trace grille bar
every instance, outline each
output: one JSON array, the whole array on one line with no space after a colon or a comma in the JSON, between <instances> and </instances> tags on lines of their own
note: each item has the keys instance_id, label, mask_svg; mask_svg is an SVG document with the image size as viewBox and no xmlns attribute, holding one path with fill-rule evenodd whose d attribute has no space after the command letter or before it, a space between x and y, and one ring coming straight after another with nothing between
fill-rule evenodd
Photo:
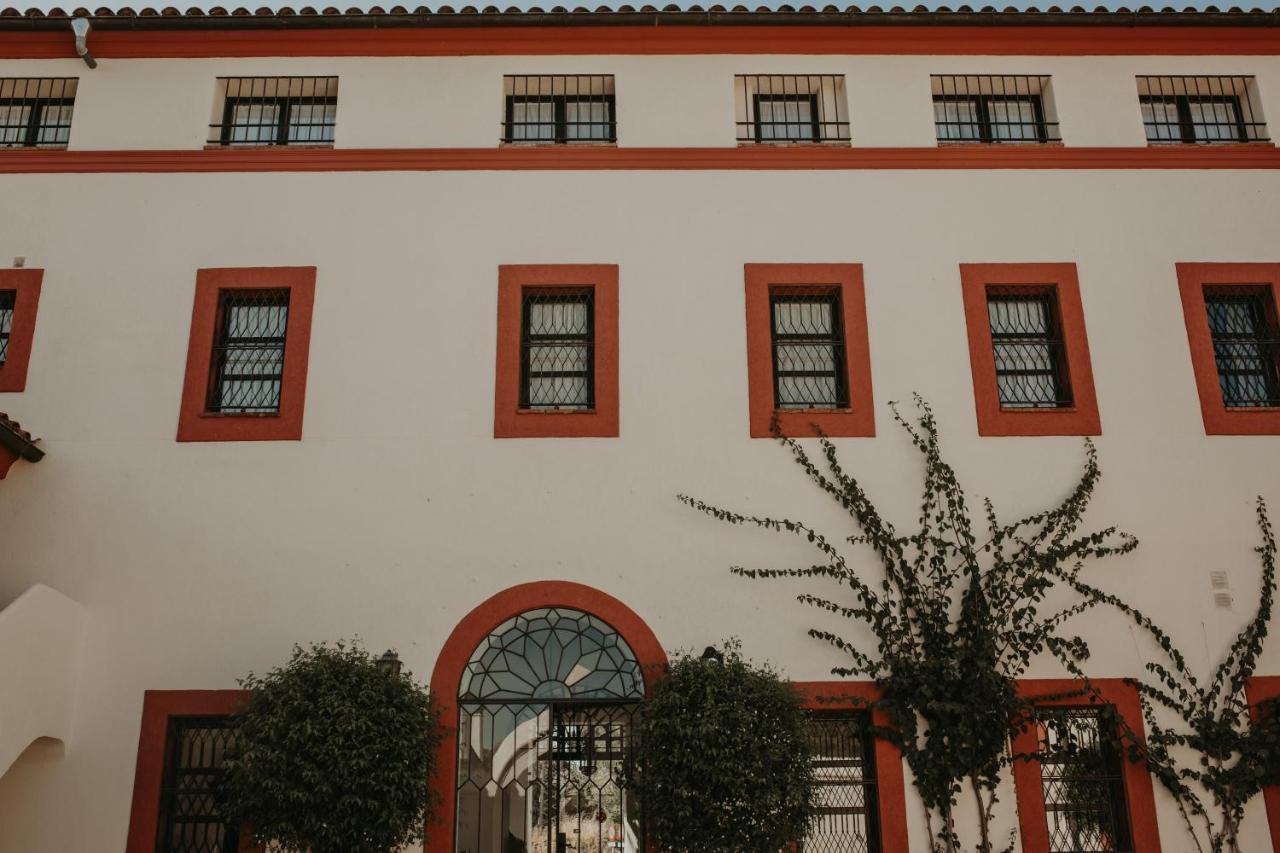
<instances>
[{"instance_id":1,"label":"grille bar","mask_svg":"<svg viewBox=\"0 0 1280 853\"><path fill-rule=\"evenodd\" d=\"M1017 409L1069 408L1074 404L1067 368L1067 359L1055 289L1036 286L988 286L987 293L990 330L993 345L999 400L1002 408Z\"/></svg>"},{"instance_id":2,"label":"grille bar","mask_svg":"<svg viewBox=\"0 0 1280 853\"><path fill-rule=\"evenodd\" d=\"M274 414L279 412L284 363L290 292L286 288L242 291L225 291L220 295L218 329L211 362L212 372L207 412L225 414Z\"/></svg>"},{"instance_id":3,"label":"grille bar","mask_svg":"<svg viewBox=\"0 0 1280 853\"><path fill-rule=\"evenodd\" d=\"M843 75L775 75L735 75L737 141L741 144L831 143L849 143L850 127Z\"/></svg>"},{"instance_id":4,"label":"grille bar","mask_svg":"<svg viewBox=\"0 0 1280 853\"><path fill-rule=\"evenodd\" d=\"M1042 782L1051 853L1110 853L1131 849L1121 758L1118 743L1097 709L1054 709L1037 713Z\"/></svg>"},{"instance_id":5,"label":"grille bar","mask_svg":"<svg viewBox=\"0 0 1280 853\"><path fill-rule=\"evenodd\" d=\"M1060 141L1059 125L1046 108L1045 96L1049 89L1050 77L1043 75L931 75L936 135L939 142L1000 143L1044 143Z\"/></svg>"},{"instance_id":6,"label":"grille bar","mask_svg":"<svg viewBox=\"0 0 1280 853\"><path fill-rule=\"evenodd\" d=\"M601 143L616 142L616 101L613 75L506 75L504 79L504 118L502 126L502 139L504 143L540 144Z\"/></svg>"},{"instance_id":7,"label":"grille bar","mask_svg":"<svg viewBox=\"0 0 1280 853\"><path fill-rule=\"evenodd\" d=\"M1275 301L1269 286L1234 286L1212 285L1204 288L1205 303L1213 345L1223 403L1228 408L1280 407L1280 327L1277 323Z\"/></svg>"},{"instance_id":8,"label":"grille bar","mask_svg":"<svg viewBox=\"0 0 1280 853\"><path fill-rule=\"evenodd\" d=\"M1255 82L1253 76L1139 76L1137 80L1140 103L1147 141L1151 143L1175 143L1196 144L1262 142L1269 141L1266 125L1255 105Z\"/></svg>"},{"instance_id":9,"label":"grille bar","mask_svg":"<svg viewBox=\"0 0 1280 853\"><path fill-rule=\"evenodd\" d=\"M238 845L238 827L228 826L223 820L217 801L219 786L223 777L226 752L234 737L229 717L180 717L171 719L169 728L165 772L162 788L161 816L157 850L161 853L234 853Z\"/></svg>"},{"instance_id":10,"label":"grille bar","mask_svg":"<svg viewBox=\"0 0 1280 853\"><path fill-rule=\"evenodd\" d=\"M2 78L0 82L0 148L39 147L51 148L66 147L69 138L78 78Z\"/></svg>"},{"instance_id":11,"label":"grille bar","mask_svg":"<svg viewBox=\"0 0 1280 853\"><path fill-rule=\"evenodd\" d=\"M335 133L338 77L235 77L219 78L219 115L210 125L209 144L228 146L332 145Z\"/></svg>"},{"instance_id":12,"label":"grille bar","mask_svg":"<svg viewBox=\"0 0 1280 853\"><path fill-rule=\"evenodd\" d=\"M818 791L819 807L817 817L808 834L799 847L799 853L876 853L880 850L877 795L873 745L867 712L830 712L812 714L806 726Z\"/></svg>"},{"instance_id":13,"label":"grille bar","mask_svg":"<svg viewBox=\"0 0 1280 853\"><path fill-rule=\"evenodd\" d=\"M778 286L770 289L770 298L775 404L778 409L840 409L850 407L841 301L839 288L817 286L809 287Z\"/></svg>"},{"instance_id":14,"label":"grille bar","mask_svg":"<svg viewBox=\"0 0 1280 853\"><path fill-rule=\"evenodd\" d=\"M551 410L592 410L595 404L594 385L594 290L590 288L553 288L536 287L523 290L522 306L521 408Z\"/></svg>"},{"instance_id":15,"label":"grille bar","mask_svg":"<svg viewBox=\"0 0 1280 853\"><path fill-rule=\"evenodd\" d=\"M16 301L16 291L9 290L0 292L0 365L4 364L7 358L9 341L11 336L13 317Z\"/></svg>"}]
</instances>

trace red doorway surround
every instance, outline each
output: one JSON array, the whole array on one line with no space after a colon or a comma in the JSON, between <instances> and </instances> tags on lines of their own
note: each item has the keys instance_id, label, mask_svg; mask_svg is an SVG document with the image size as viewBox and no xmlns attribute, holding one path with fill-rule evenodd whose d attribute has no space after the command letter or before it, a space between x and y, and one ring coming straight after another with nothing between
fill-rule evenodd
<instances>
[{"instance_id":1,"label":"red doorway surround","mask_svg":"<svg viewBox=\"0 0 1280 853\"><path fill-rule=\"evenodd\" d=\"M431 692L439 708L446 733L437 754L437 772L433 782L440 803L426 829L425 853L451 853L453 846L456 800L455 794L458 754L457 727L457 700L464 669L473 652L491 631L505 621L525 611L546 607L572 608L595 616L609 624L627 641L644 671L646 692L651 691L655 680L667 664L667 656L653 632L640 616L619 600L590 586L564 581L540 581L519 585L498 593L479 605L460 621L446 641L437 659L430 682Z\"/></svg>"}]
</instances>

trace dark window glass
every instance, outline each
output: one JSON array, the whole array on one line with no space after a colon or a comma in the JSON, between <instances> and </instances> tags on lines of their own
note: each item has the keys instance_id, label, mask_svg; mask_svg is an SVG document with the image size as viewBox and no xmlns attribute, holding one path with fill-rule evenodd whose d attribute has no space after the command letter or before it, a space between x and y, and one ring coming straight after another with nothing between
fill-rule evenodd
<instances>
[{"instance_id":1,"label":"dark window glass","mask_svg":"<svg viewBox=\"0 0 1280 853\"><path fill-rule=\"evenodd\" d=\"M9 340L11 336L13 316L16 299L16 291L0 291L0 365L4 364L7 358Z\"/></svg>"},{"instance_id":2,"label":"dark window glass","mask_svg":"<svg viewBox=\"0 0 1280 853\"><path fill-rule=\"evenodd\" d=\"M594 408L594 291L589 288L528 288L523 292L522 322L521 408L589 410Z\"/></svg>"},{"instance_id":3,"label":"dark window glass","mask_svg":"<svg viewBox=\"0 0 1280 853\"><path fill-rule=\"evenodd\" d=\"M505 142L536 142L559 143L588 142L612 142L616 140L616 125L614 117L615 97L611 94L593 95L509 95L506 100Z\"/></svg>"},{"instance_id":4,"label":"dark window glass","mask_svg":"<svg viewBox=\"0 0 1280 853\"><path fill-rule=\"evenodd\" d=\"M1205 288L1205 303L1224 405L1231 408L1280 407L1280 331L1277 327L1274 301L1269 287L1229 286L1211 286Z\"/></svg>"},{"instance_id":5,"label":"dark window glass","mask_svg":"<svg viewBox=\"0 0 1280 853\"><path fill-rule=\"evenodd\" d=\"M217 801L219 784L223 775L225 755L233 737L228 717L173 717L169 723L157 845L158 853L234 853L238 845L238 829L224 823Z\"/></svg>"},{"instance_id":6,"label":"dark window glass","mask_svg":"<svg viewBox=\"0 0 1280 853\"><path fill-rule=\"evenodd\" d=\"M880 849L873 742L865 712L814 713L808 724L808 736L818 793L818 815L808 834L800 846L801 853L874 853Z\"/></svg>"},{"instance_id":7,"label":"dark window glass","mask_svg":"<svg viewBox=\"0 0 1280 853\"><path fill-rule=\"evenodd\" d=\"M818 95L814 94L786 94L758 95L754 99L754 108L756 140L762 142L812 142L820 139Z\"/></svg>"},{"instance_id":8,"label":"dark window glass","mask_svg":"<svg viewBox=\"0 0 1280 853\"><path fill-rule=\"evenodd\" d=\"M290 77L286 78L224 78L226 92L221 123L212 127L212 141L225 145L283 145L296 144L327 145L333 143L336 125L337 94L337 77Z\"/></svg>"},{"instance_id":9,"label":"dark window glass","mask_svg":"<svg viewBox=\"0 0 1280 853\"><path fill-rule=\"evenodd\" d=\"M73 78L0 78L0 148L17 147L65 147L68 143L73 112L77 80Z\"/></svg>"},{"instance_id":10,"label":"dark window glass","mask_svg":"<svg viewBox=\"0 0 1280 853\"><path fill-rule=\"evenodd\" d=\"M289 290L265 290L225 291L220 295L217 331L211 362L212 373L207 411L227 414L273 414L279 412L289 305Z\"/></svg>"},{"instance_id":11,"label":"dark window glass","mask_svg":"<svg viewBox=\"0 0 1280 853\"><path fill-rule=\"evenodd\" d=\"M1002 408L1067 408L1073 404L1056 294L1054 289L1015 287L988 287L988 311L1000 404Z\"/></svg>"},{"instance_id":12,"label":"dark window glass","mask_svg":"<svg viewBox=\"0 0 1280 853\"><path fill-rule=\"evenodd\" d=\"M807 288L780 287L771 289L770 298L775 397L775 406L780 409L828 409L847 408L849 404L844 335L839 289L819 287Z\"/></svg>"},{"instance_id":13,"label":"dark window glass","mask_svg":"<svg viewBox=\"0 0 1280 853\"><path fill-rule=\"evenodd\" d=\"M1051 853L1121 853L1132 850L1124 788L1122 758L1116 734L1097 709L1053 709L1038 712L1038 729L1042 782Z\"/></svg>"}]
</instances>

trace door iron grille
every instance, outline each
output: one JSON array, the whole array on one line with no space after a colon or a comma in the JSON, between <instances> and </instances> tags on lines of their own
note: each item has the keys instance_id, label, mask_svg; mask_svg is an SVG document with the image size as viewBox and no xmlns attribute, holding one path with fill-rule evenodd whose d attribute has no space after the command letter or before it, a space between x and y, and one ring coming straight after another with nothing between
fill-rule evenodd
<instances>
[{"instance_id":1,"label":"door iron grille","mask_svg":"<svg viewBox=\"0 0 1280 853\"><path fill-rule=\"evenodd\" d=\"M68 143L78 82L78 78L0 78L0 148L31 147L65 147Z\"/></svg>"},{"instance_id":2,"label":"door iron grille","mask_svg":"<svg viewBox=\"0 0 1280 853\"><path fill-rule=\"evenodd\" d=\"M522 299L521 409L592 410L595 404L594 293L592 288L538 288L525 288Z\"/></svg>"},{"instance_id":3,"label":"door iron grille","mask_svg":"<svg viewBox=\"0 0 1280 853\"><path fill-rule=\"evenodd\" d=\"M1054 709L1037 711L1042 783L1051 853L1121 853L1132 850L1124 787L1122 758L1116 736L1097 709Z\"/></svg>"},{"instance_id":4,"label":"door iron grille","mask_svg":"<svg viewBox=\"0 0 1280 853\"><path fill-rule=\"evenodd\" d=\"M1011 75L931 75L936 134L939 142L1008 143L1043 143L1060 141L1059 125L1047 115L1045 96L1050 80L1049 76Z\"/></svg>"},{"instance_id":5,"label":"door iron grille","mask_svg":"<svg viewBox=\"0 0 1280 853\"><path fill-rule=\"evenodd\" d=\"M1216 286L1205 286L1204 295L1223 403L1230 408L1280 407L1280 328L1276 320L1275 301L1269 286Z\"/></svg>"},{"instance_id":6,"label":"door iron grille","mask_svg":"<svg viewBox=\"0 0 1280 853\"><path fill-rule=\"evenodd\" d=\"M1266 125L1255 108L1251 91L1255 84L1252 76L1141 76L1137 78L1140 105L1147 141L1155 143L1235 143L1268 141Z\"/></svg>"},{"instance_id":7,"label":"door iron grille","mask_svg":"<svg viewBox=\"0 0 1280 853\"><path fill-rule=\"evenodd\" d=\"M799 848L801 853L876 853L880 850L877 794L873 742L866 712L813 713L808 723L808 735L817 785L819 805L817 819Z\"/></svg>"},{"instance_id":8,"label":"door iron grille","mask_svg":"<svg viewBox=\"0 0 1280 853\"><path fill-rule=\"evenodd\" d=\"M289 289L227 290L220 295L218 329L211 360L211 378L207 411L222 414L274 414L279 412L284 363L289 301Z\"/></svg>"},{"instance_id":9,"label":"door iron grille","mask_svg":"<svg viewBox=\"0 0 1280 853\"><path fill-rule=\"evenodd\" d=\"M4 364L7 358L9 341L11 336L13 316L16 302L16 291L0 291L0 365Z\"/></svg>"},{"instance_id":10,"label":"door iron grille","mask_svg":"<svg viewBox=\"0 0 1280 853\"><path fill-rule=\"evenodd\" d=\"M779 409L834 409L849 408L849 397L840 288L822 287L775 287L770 289L770 297L775 406Z\"/></svg>"},{"instance_id":11,"label":"door iron grille","mask_svg":"<svg viewBox=\"0 0 1280 853\"><path fill-rule=\"evenodd\" d=\"M226 752L234 737L229 717L175 717L170 720L163 782L157 849L159 853L235 853L240 836L237 827L229 826L223 821L217 801L218 788L224 773L223 767Z\"/></svg>"},{"instance_id":12,"label":"door iron grille","mask_svg":"<svg viewBox=\"0 0 1280 853\"><path fill-rule=\"evenodd\" d=\"M987 288L988 311L1000 407L1010 409L1070 408L1073 403L1056 289L1036 286L991 286Z\"/></svg>"}]
</instances>

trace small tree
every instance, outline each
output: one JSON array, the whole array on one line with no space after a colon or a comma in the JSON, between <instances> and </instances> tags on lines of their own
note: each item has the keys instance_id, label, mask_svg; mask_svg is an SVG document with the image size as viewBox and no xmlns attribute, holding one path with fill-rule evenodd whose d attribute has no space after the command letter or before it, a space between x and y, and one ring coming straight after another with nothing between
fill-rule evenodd
<instances>
[{"instance_id":1,"label":"small tree","mask_svg":"<svg viewBox=\"0 0 1280 853\"><path fill-rule=\"evenodd\" d=\"M643 715L632 782L643 805L648 829L656 846L669 853L706 853L711 850L738 853L773 853L804 837L816 808L816 792L806 731L806 715L793 688L768 667L755 665L741 657L737 643L730 642L721 660L681 656L672 664L666 677L659 681Z\"/></svg>"},{"instance_id":2,"label":"small tree","mask_svg":"<svg viewBox=\"0 0 1280 853\"><path fill-rule=\"evenodd\" d=\"M224 809L230 819L251 826L257 839L284 853L390 853L423 838L425 823L435 805L429 783L442 733L435 707L424 688L416 685L408 673L391 674L357 644L338 643L333 646L295 647L289 663L262 676L250 674L240 682L253 693L245 709L235 717L235 738L226 762Z\"/></svg>"}]
</instances>

